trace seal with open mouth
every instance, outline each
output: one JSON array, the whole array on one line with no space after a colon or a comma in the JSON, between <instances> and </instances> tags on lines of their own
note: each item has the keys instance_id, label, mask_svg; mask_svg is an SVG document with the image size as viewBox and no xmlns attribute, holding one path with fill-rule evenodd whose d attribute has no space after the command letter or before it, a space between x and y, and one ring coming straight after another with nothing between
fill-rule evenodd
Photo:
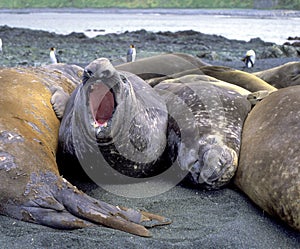
<instances>
[{"instance_id":1,"label":"seal with open mouth","mask_svg":"<svg viewBox=\"0 0 300 249\"><path fill-rule=\"evenodd\" d=\"M137 178L149 177L159 174L167 168L160 163L166 148L166 135L168 115L165 103L159 95L146 83L140 78L128 72L117 71L107 58L99 58L88 65L84 70L83 83L72 94L67 104L59 132L59 145L62 157L76 157L88 176L97 183L102 183L108 180L116 181L118 176L125 176Z\"/></svg>"}]
</instances>

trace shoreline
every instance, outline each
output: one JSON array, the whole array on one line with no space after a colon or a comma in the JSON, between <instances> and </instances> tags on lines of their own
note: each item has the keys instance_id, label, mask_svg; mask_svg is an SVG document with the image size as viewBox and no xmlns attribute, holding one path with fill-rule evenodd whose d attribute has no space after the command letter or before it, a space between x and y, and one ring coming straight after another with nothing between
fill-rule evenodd
<instances>
[{"instance_id":1,"label":"shoreline","mask_svg":"<svg viewBox=\"0 0 300 249\"><path fill-rule=\"evenodd\" d=\"M197 31L190 30L174 32L154 32L143 30L120 33L121 34L112 33L101 35L91 38L87 37L84 33L73 33L66 35L57 34L53 32L23 28L12 28L8 26L0 26L0 36L3 42L3 50L0 54L1 59L0 63L0 67L33 66L38 66L50 64L49 53L49 47L56 47L58 53L61 58L63 63L71 64L75 64L83 67L93 60L100 57L106 57L112 61L115 65L125 62L126 54L129 44L134 43L137 49L137 59L159 54L177 52L191 54L210 64L229 66L238 69L242 69L244 65L241 60L247 50L254 49L257 56L257 62L251 71L260 71L291 61L300 60L300 47L288 45L280 45L270 42L266 42L258 38L254 38L247 42L240 40L229 39L222 36L205 34Z\"/></svg>"},{"instance_id":2,"label":"shoreline","mask_svg":"<svg viewBox=\"0 0 300 249\"><path fill-rule=\"evenodd\" d=\"M163 15L166 14L189 15L217 15L228 16L247 17L268 18L296 17L300 17L300 10L294 10L276 9L272 10L260 9L238 9L240 8L232 9L221 8L219 9L209 9L201 8L203 9L183 8L185 9L177 8L147 8L143 9L139 8L128 9L124 8L81 8L66 7L62 8L28 8L12 9L6 8L0 9L0 13L28 14L31 13L100 13L132 14L159 14Z\"/></svg>"}]
</instances>

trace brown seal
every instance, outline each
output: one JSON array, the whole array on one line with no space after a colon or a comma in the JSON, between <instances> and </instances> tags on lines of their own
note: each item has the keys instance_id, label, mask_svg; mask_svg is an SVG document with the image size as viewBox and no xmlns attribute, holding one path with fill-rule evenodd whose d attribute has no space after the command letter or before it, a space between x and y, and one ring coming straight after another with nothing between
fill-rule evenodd
<instances>
[{"instance_id":1,"label":"brown seal","mask_svg":"<svg viewBox=\"0 0 300 249\"><path fill-rule=\"evenodd\" d=\"M184 71L193 69L197 69L202 66L206 66L208 65L196 57L188 54L180 53L174 53L170 54L163 54L149 57L138 60L134 62L126 63L119 65L115 67L117 70L126 71L134 74L140 77L145 80L151 79L153 78L162 77L170 75Z\"/></svg>"},{"instance_id":2,"label":"brown seal","mask_svg":"<svg viewBox=\"0 0 300 249\"><path fill-rule=\"evenodd\" d=\"M300 92L300 86L295 86L277 90L270 94L255 106L250 113L245 122L242 135L242 142L240 154L239 164L235 179L235 184L253 200L257 205L270 214L278 217L292 227L300 231L300 146L299 142L300 138L300 102L299 98Z\"/></svg>"},{"instance_id":3,"label":"brown seal","mask_svg":"<svg viewBox=\"0 0 300 249\"><path fill-rule=\"evenodd\" d=\"M150 236L149 232L142 224L151 225L157 222L165 223L165 219L159 216L118 207L99 201L88 196L60 176L55 157L58 139L58 131L60 123L53 110L50 101L51 95L50 86L61 86L66 92L70 92L78 82L72 81L77 77L69 72L74 72L71 66L64 66L70 70L66 77L62 74L65 70L62 65L51 68L21 68L0 69L0 83L1 91L0 102L1 106L0 115L0 214L5 215L21 220L58 228L67 229L81 228L95 224L100 224L143 236ZM82 74L82 68L77 72Z\"/></svg>"},{"instance_id":4,"label":"brown seal","mask_svg":"<svg viewBox=\"0 0 300 249\"><path fill-rule=\"evenodd\" d=\"M300 85L300 62L290 62L280 66L254 73L253 74L258 77L267 82L273 86L277 88L282 88L295 85Z\"/></svg>"},{"instance_id":5,"label":"brown seal","mask_svg":"<svg viewBox=\"0 0 300 249\"><path fill-rule=\"evenodd\" d=\"M205 74L230 83L237 85L246 89L252 92L254 92L262 90L266 90L270 92L278 90L276 88L270 85L266 82L252 74L238 70L227 67L219 66L206 66L204 67L200 67L200 70Z\"/></svg>"}]
</instances>

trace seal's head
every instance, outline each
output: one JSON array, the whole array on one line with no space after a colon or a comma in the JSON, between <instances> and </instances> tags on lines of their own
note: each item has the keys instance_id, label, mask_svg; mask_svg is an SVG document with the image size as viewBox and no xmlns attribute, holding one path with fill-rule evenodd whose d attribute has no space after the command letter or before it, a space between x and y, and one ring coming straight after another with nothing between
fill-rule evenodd
<instances>
[{"instance_id":1,"label":"seal's head","mask_svg":"<svg viewBox=\"0 0 300 249\"><path fill-rule=\"evenodd\" d=\"M210 189L216 189L229 183L236 171L238 164L238 156L236 152L221 141L218 141L217 137L212 136L210 135L201 139L199 142L200 147L198 149L198 153L193 153L189 154L190 158L189 159L188 169L190 173L189 179L196 185L200 184ZM185 157L181 157L186 163L187 158ZM183 162L181 165L185 164Z\"/></svg>"},{"instance_id":2,"label":"seal's head","mask_svg":"<svg viewBox=\"0 0 300 249\"><path fill-rule=\"evenodd\" d=\"M99 79L106 79L110 78L114 75L116 74L116 70L107 58L100 58L93 61L87 66L85 67L83 77L83 84L85 84L91 78L96 80Z\"/></svg>"},{"instance_id":3,"label":"seal's head","mask_svg":"<svg viewBox=\"0 0 300 249\"><path fill-rule=\"evenodd\" d=\"M100 161L97 157L101 158L101 172L103 172L102 165L108 165L125 175L144 177L154 172L152 165L159 161L166 147L167 111L165 103L153 89L139 77L133 74L116 70L107 58L99 58L90 63L84 70L83 79L82 83L72 95L66 107L69 118L66 114L62 121L61 129L60 136L62 143L66 147L65 151L71 151L75 152L76 156L80 161L81 165L89 163L91 158L96 158L95 161ZM71 139L73 143L73 149L68 145ZM85 168L95 167L92 165Z\"/></svg>"},{"instance_id":4,"label":"seal's head","mask_svg":"<svg viewBox=\"0 0 300 249\"><path fill-rule=\"evenodd\" d=\"M118 105L125 101L124 95L128 95L129 90L130 86L127 82L125 77L121 77L119 73L113 66L107 58L99 58L90 63L84 70L83 77L83 82L84 94L89 105L89 111L92 117L90 122L93 127L98 135L98 138L101 138L110 136L112 119Z\"/></svg>"},{"instance_id":5,"label":"seal's head","mask_svg":"<svg viewBox=\"0 0 300 249\"><path fill-rule=\"evenodd\" d=\"M199 184L202 181L207 184L214 188L219 187L230 181L234 174L237 168L238 157L236 152L232 149L226 146L227 145L221 146L218 145L214 146L204 153L203 158L203 166L201 169L198 179Z\"/></svg>"}]
</instances>

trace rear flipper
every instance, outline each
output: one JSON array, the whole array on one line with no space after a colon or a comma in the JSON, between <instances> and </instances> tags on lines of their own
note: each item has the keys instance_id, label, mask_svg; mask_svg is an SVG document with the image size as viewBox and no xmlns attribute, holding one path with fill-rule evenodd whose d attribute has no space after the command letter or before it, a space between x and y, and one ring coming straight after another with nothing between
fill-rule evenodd
<instances>
[{"instance_id":1,"label":"rear flipper","mask_svg":"<svg viewBox=\"0 0 300 249\"><path fill-rule=\"evenodd\" d=\"M151 236L150 232L145 228L160 225L171 224L170 220L158 215L145 212L141 212L134 210L111 205L93 198L80 191L64 179L51 173L46 173L48 174L31 177L31 182L27 184L25 196L30 197L29 201L20 205L13 205L11 203L5 207L7 214L16 218L22 220L61 229L73 229L86 227L95 224L99 224L116 229L137 235L147 237Z\"/></svg>"}]
</instances>

